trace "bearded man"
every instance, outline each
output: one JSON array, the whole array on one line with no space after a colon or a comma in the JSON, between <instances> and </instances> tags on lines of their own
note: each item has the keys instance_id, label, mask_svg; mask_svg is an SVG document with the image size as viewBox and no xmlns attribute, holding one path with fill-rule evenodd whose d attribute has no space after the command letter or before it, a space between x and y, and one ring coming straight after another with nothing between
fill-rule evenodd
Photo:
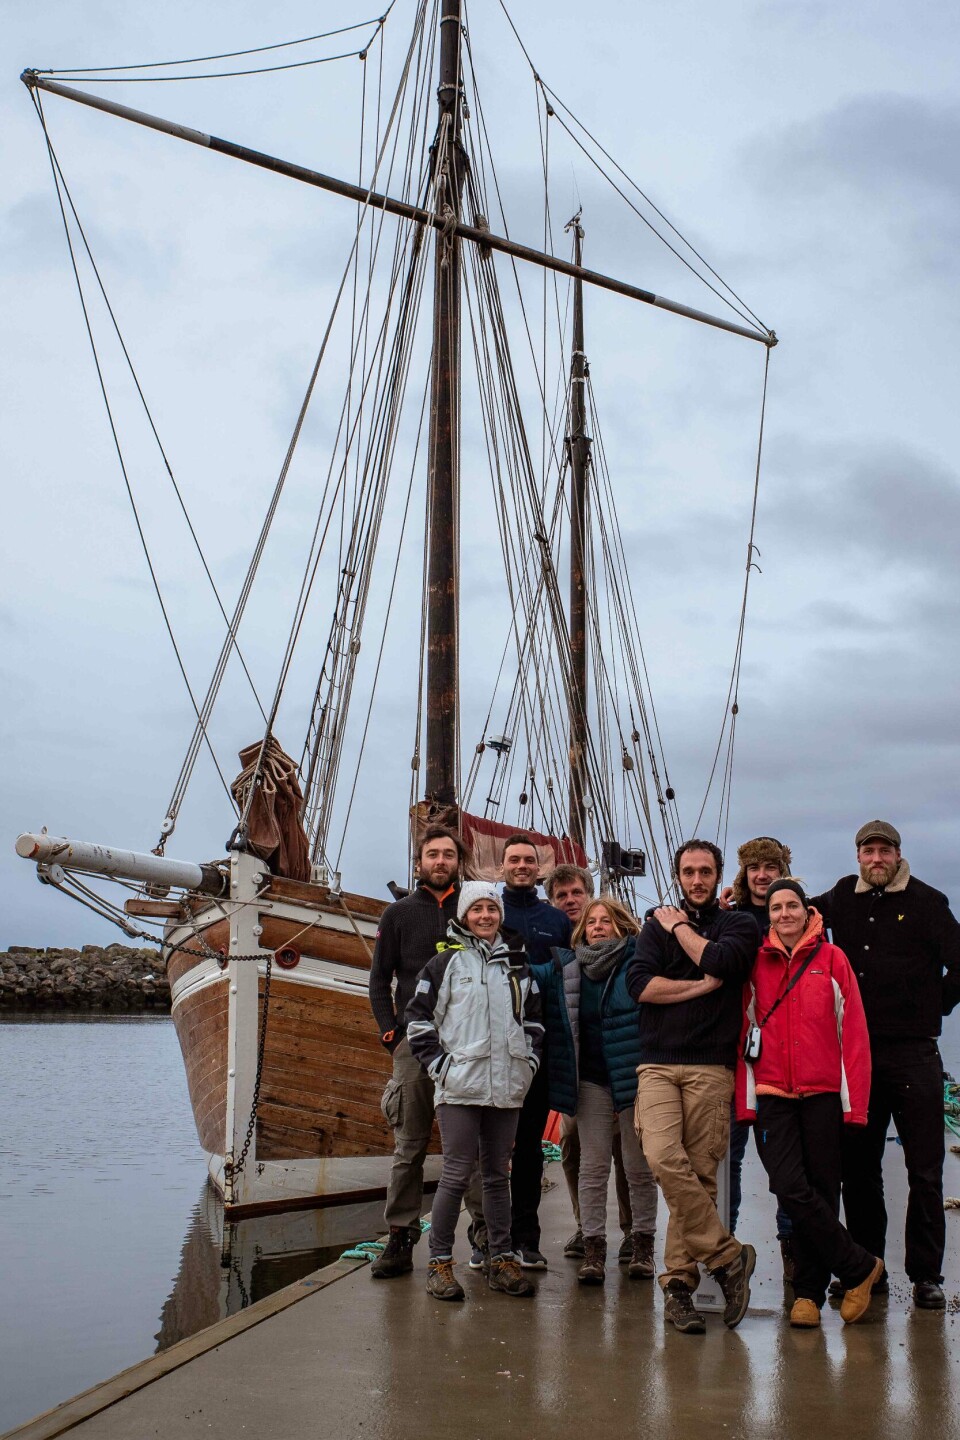
<instances>
[{"instance_id":1,"label":"bearded man","mask_svg":"<svg viewBox=\"0 0 960 1440\"><path fill-rule=\"evenodd\" d=\"M892 1117L902 1144L908 1177L905 1266L919 1309L945 1309L941 1270L945 1245L942 1177L944 1159L943 1070L937 1041L943 1015L949 1014L960 999L960 929L945 895L914 877L901 854L901 835L891 823L877 819L861 826L855 837L859 874L844 877L829 891L812 899L854 969L863 1001L871 1044L872 1076L867 1126L844 1137L842 1194L847 1227L852 1237L877 1257L884 1258L887 1224L882 1169L888 1127ZM886 1271L873 1289L886 1289Z\"/></svg>"}]
</instances>

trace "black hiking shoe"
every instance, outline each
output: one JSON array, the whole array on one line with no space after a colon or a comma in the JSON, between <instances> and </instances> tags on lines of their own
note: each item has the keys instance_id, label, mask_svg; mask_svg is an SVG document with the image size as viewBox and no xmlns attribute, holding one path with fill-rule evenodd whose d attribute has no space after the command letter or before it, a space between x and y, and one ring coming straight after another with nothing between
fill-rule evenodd
<instances>
[{"instance_id":1,"label":"black hiking shoe","mask_svg":"<svg viewBox=\"0 0 960 1440\"><path fill-rule=\"evenodd\" d=\"M455 1277L452 1257L443 1257L429 1261L426 1288L428 1293L439 1300L450 1301L463 1301L466 1294Z\"/></svg>"},{"instance_id":2,"label":"black hiking shoe","mask_svg":"<svg viewBox=\"0 0 960 1440\"><path fill-rule=\"evenodd\" d=\"M523 1275L520 1264L513 1252L489 1258L488 1288L516 1297L534 1296L536 1292L535 1286Z\"/></svg>"},{"instance_id":3,"label":"black hiking shoe","mask_svg":"<svg viewBox=\"0 0 960 1440\"><path fill-rule=\"evenodd\" d=\"M788 1236L780 1239L779 1246L781 1253L784 1285L793 1285L796 1265L792 1238Z\"/></svg>"},{"instance_id":4,"label":"black hiking shoe","mask_svg":"<svg viewBox=\"0 0 960 1440\"><path fill-rule=\"evenodd\" d=\"M420 1235L419 1227L391 1226L386 1246L382 1253L371 1266L370 1275L376 1279L391 1278L411 1272L413 1268L412 1253L413 1246Z\"/></svg>"},{"instance_id":5,"label":"black hiking shoe","mask_svg":"<svg viewBox=\"0 0 960 1440\"><path fill-rule=\"evenodd\" d=\"M654 1234L639 1232L635 1232L631 1237L631 1255L629 1259L627 1274L630 1279L651 1278L655 1275L654 1252Z\"/></svg>"},{"instance_id":6,"label":"black hiking shoe","mask_svg":"<svg viewBox=\"0 0 960 1440\"><path fill-rule=\"evenodd\" d=\"M629 1233L624 1233L618 1249L618 1264L623 1265L628 1265L631 1261L633 1257L633 1236Z\"/></svg>"},{"instance_id":7,"label":"black hiking shoe","mask_svg":"<svg viewBox=\"0 0 960 1440\"><path fill-rule=\"evenodd\" d=\"M585 1257L577 1272L577 1279L580 1284L589 1285L603 1285L605 1280L605 1267L607 1246L604 1237L585 1237L584 1241L585 1251Z\"/></svg>"},{"instance_id":8,"label":"black hiking shoe","mask_svg":"<svg viewBox=\"0 0 960 1440\"><path fill-rule=\"evenodd\" d=\"M673 1323L674 1327L682 1333L703 1334L706 1329L706 1323L703 1315L697 1311L693 1303L693 1295L689 1288L679 1281L673 1281L663 1289L665 1318Z\"/></svg>"},{"instance_id":9,"label":"black hiking shoe","mask_svg":"<svg viewBox=\"0 0 960 1440\"><path fill-rule=\"evenodd\" d=\"M711 1272L722 1292L726 1303L723 1314L724 1323L729 1328L735 1328L745 1316L750 1300L750 1280L756 1265L756 1251L750 1244L742 1244L738 1258L726 1266L719 1267Z\"/></svg>"},{"instance_id":10,"label":"black hiking shoe","mask_svg":"<svg viewBox=\"0 0 960 1440\"><path fill-rule=\"evenodd\" d=\"M574 1234L568 1239L564 1246L563 1252L564 1258L582 1259L585 1253L583 1231L578 1227Z\"/></svg>"}]
</instances>

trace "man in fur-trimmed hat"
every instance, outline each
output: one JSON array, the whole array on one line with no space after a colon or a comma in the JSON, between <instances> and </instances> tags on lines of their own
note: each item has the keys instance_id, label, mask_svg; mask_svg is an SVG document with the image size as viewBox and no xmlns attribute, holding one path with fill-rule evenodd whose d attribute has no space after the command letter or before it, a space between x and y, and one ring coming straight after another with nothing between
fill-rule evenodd
<instances>
[{"instance_id":1,"label":"man in fur-trimmed hat","mask_svg":"<svg viewBox=\"0 0 960 1440\"><path fill-rule=\"evenodd\" d=\"M738 909L751 912L758 924L761 938L766 934L769 925L766 903L767 892L773 880L790 875L792 858L790 848L772 837L760 836L746 842L737 849L739 870L731 888L733 901Z\"/></svg>"}]
</instances>

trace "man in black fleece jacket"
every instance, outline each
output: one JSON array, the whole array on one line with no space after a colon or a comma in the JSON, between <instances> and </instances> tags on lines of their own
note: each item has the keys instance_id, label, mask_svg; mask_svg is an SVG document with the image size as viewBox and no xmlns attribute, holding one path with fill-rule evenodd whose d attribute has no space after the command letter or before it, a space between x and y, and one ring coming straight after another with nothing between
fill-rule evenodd
<instances>
[{"instance_id":1,"label":"man in black fleece jacket","mask_svg":"<svg viewBox=\"0 0 960 1440\"><path fill-rule=\"evenodd\" d=\"M752 916L718 908L717 892L724 862L720 850L708 841L692 840L679 847L673 869L681 891L682 907L664 906L653 911L642 928L626 977L629 992L640 1004L641 1058L635 1116L642 1147L669 1209L664 1272L660 1278L667 1318L683 1333L702 1332L706 1323L692 1305L702 1263L715 1277L725 1297L724 1321L731 1329L741 1321L749 1303L749 1281L757 1259L753 1247L739 1242L722 1224L716 1206L718 1164L727 1150L735 1065L742 1021L742 992L758 948L757 930Z\"/></svg>"},{"instance_id":2,"label":"man in black fleece jacket","mask_svg":"<svg viewBox=\"0 0 960 1440\"><path fill-rule=\"evenodd\" d=\"M373 1278L392 1278L412 1270L412 1247L419 1238L423 1195L423 1169L434 1118L434 1085L411 1052L406 1036L405 1011L413 996L418 975L446 937L448 921L456 918L460 871L464 855L463 841L456 833L439 825L427 826L418 843L416 890L386 908L381 919L371 965L369 987L371 1007L383 1044L393 1057L393 1075L384 1093L383 1111L394 1132L395 1147L384 1216L390 1231L386 1248L371 1268ZM476 1176L465 1199L474 1221L482 1216L479 1186Z\"/></svg>"},{"instance_id":3,"label":"man in black fleece jacket","mask_svg":"<svg viewBox=\"0 0 960 1440\"><path fill-rule=\"evenodd\" d=\"M950 1013L960 1000L960 925L951 913L946 895L913 877L901 853L899 832L888 822L876 820L862 826L855 837L860 874L844 877L829 891L810 900L832 930L834 942L847 954L857 977L870 1035L872 1076L867 1127L845 1127L842 1190L846 1223L851 1236L878 1257L884 1257L887 1225L882 1170L887 1132L892 1117L902 1144L908 1175L905 1266L918 1308L944 1309L941 1271L945 1242L942 1178L944 1160L943 1073L937 1040L943 1015Z\"/></svg>"}]
</instances>

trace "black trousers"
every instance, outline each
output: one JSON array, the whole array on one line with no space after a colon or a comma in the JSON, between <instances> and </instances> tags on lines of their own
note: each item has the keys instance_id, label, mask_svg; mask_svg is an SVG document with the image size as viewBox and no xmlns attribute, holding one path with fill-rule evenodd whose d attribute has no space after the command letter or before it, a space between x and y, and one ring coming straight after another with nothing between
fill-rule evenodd
<instances>
[{"instance_id":1,"label":"black trousers","mask_svg":"<svg viewBox=\"0 0 960 1440\"><path fill-rule=\"evenodd\" d=\"M532 1083L520 1112L513 1153L511 1175L511 1226L513 1247L539 1249L540 1239L539 1211L544 1163L542 1145L543 1134L549 1113L548 1086L545 1058Z\"/></svg>"},{"instance_id":2,"label":"black trousers","mask_svg":"<svg viewBox=\"0 0 960 1440\"><path fill-rule=\"evenodd\" d=\"M945 1218L943 1208L944 1121L943 1116L943 1070L938 1046L934 1039L893 1039L874 1037L871 1043L872 1079L867 1128L846 1131L843 1154L843 1205L849 1233L878 1258L885 1255L887 1223L882 1170L887 1133L892 1118L901 1141L908 1174L909 1195L907 1208L905 1269L911 1281L940 1281L945 1244Z\"/></svg>"},{"instance_id":3,"label":"black trousers","mask_svg":"<svg viewBox=\"0 0 960 1440\"><path fill-rule=\"evenodd\" d=\"M831 1275L836 1275L846 1290L862 1282L873 1268L874 1256L851 1238L839 1219L844 1120L839 1094L827 1093L796 1100L764 1095L758 1097L756 1132L758 1150L769 1179L770 1189L793 1222L794 1296L807 1299L822 1307Z\"/></svg>"}]
</instances>

